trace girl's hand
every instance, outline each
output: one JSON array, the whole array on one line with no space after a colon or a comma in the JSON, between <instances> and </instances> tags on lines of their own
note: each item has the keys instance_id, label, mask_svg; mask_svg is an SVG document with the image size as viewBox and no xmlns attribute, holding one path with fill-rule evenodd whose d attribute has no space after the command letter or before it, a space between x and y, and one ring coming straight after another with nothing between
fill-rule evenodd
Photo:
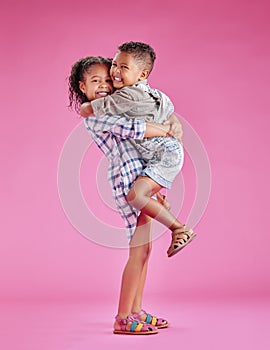
<instances>
[{"instance_id":1,"label":"girl's hand","mask_svg":"<svg viewBox=\"0 0 270 350\"><path fill-rule=\"evenodd\" d=\"M164 122L163 125L169 125L170 127L170 129L168 133L170 136L175 137L178 141L182 143L182 139L183 133L182 126L179 120L175 115L176 114L172 114L169 119Z\"/></svg>"},{"instance_id":2,"label":"girl's hand","mask_svg":"<svg viewBox=\"0 0 270 350\"><path fill-rule=\"evenodd\" d=\"M156 194L158 202L164 206L167 210L170 210L171 209L171 205L170 204L166 198L166 196L161 194L162 193L158 192Z\"/></svg>"}]
</instances>

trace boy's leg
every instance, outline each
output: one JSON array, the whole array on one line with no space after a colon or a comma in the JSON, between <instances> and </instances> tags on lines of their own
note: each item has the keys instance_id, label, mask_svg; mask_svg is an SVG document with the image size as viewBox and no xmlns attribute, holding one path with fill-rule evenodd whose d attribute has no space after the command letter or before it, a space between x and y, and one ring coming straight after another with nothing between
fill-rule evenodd
<instances>
[{"instance_id":1,"label":"boy's leg","mask_svg":"<svg viewBox=\"0 0 270 350\"><path fill-rule=\"evenodd\" d=\"M134 207L139 210L144 214L160 222L170 229L173 230L177 228L183 227L183 224L178 221L172 213L168 210L158 201L150 197L156 193L160 191L163 187L150 178L145 176L141 176L136 179L128 194L127 198L130 204Z\"/></svg>"},{"instance_id":2,"label":"boy's leg","mask_svg":"<svg viewBox=\"0 0 270 350\"><path fill-rule=\"evenodd\" d=\"M196 234L190 228L178 221L172 213L163 205L158 201L152 198L153 194L159 192L163 187L150 178L141 176L140 175L134 183L129 192L127 196L129 203L144 214L160 222L172 231L172 240L169 248L167 252L168 256L170 257L174 255L182 249L195 238Z\"/></svg>"}]
</instances>

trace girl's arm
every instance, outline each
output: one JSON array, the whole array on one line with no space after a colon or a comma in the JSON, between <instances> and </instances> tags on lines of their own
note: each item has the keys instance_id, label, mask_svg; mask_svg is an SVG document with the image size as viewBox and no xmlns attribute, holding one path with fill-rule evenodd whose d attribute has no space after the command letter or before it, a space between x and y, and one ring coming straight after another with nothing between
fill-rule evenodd
<instances>
[{"instance_id":1,"label":"girl's arm","mask_svg":"<svg viewBox=\"0 0 270 350\"><path fill-rule=\"evenodd\" d=\"M166 125L156 123L146 122L146 128L144 136L144 138L148 138L160 136L173 136L168 134L170 130L170 124Z\"/></svg>"},{"instance_id":2,"label":"girl's arm","mask_svg":"<svg viewBox=\"0 0 270 350\"><path fill-rule=\"evenodd\" d=\"M149 138L159 136L173 136L170 134L171 135L168 134L171 128L171 124L169 123L166 125L159 124L155 123L147 122L146 125L146 129L144 137ZM86 102L81 105L80 110L80 115L83 117L90 117L94 115L94 112L92 106L90 102Z\"/></svg>"},{"instance_id":3,"label":"girl's arm","mask_svg":"<svg viewBox=\"0 0 270 350\"><path fill-rule=\"evenodd\" d=\"M91 129L95 128L97 132L108 132L122 138L138 138L138 139L155 137L160 136L168 136L177 138L181 143L182 131L182 127L179 121L175 115L171 115L171 116L166 123L162 124L147 122L146 123L142 120L134 119L136 120L129 120L123 117L117 116L108 115L104 115L101 117L97 117L93 116L86 119L86 125ZM84 113L86 116L93 111L90 102L82 103L81 110L81 115ZM141 127L140 131L137 136L136 129L137 125ZM144 130L144 134L141 133L142 127Z\"/></svg>"},{"instance_id":4,"label":"girl's arm","mask_svg":"<svg viewBox=\"0 0 270 350\"><path fill-rule=\"evenodd\" d=\"M123 117L112 115L104 115L99 117L92 116L94 117L85 118L84 121L86 128L93 132L97 135L100 135L104 133L108 133L122 139L132 138L133 139L143 139L145 133L146 127L146 123L144 120L132 119L134 120L129 120Z\"/></svg>"},{"instance_id":5,"label":"girl's arm","mask_svg":"<svg viewBox=\"0 0 270 350\"><path fill-rule=\"evenodd\" d=\"M147 138L159 136L167 136L176 138L178 141L182 143L182 139L183 133L182 126L179 120L175 114L171 114L170 118L165 122L162 124L146 122L146 129L144 137Z\"/></svg>"}]
</instances>

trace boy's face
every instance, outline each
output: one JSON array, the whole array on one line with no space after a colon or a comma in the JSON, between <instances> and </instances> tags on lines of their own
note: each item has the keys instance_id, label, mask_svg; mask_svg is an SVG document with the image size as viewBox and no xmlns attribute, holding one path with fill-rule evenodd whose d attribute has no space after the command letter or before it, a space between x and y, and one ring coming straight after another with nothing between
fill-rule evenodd
<instances>
[{"instance_id":1,"label":"boy's face","mask_svg":"<svg viewBox=\"0 0 270 350\"><path fill-rule=\"evenodd\" d=\"M121 88L125 86L130 86L141 80L146 79L149 73L149 71L145 69L144 70L136 60L133 55L125 52L117 52L113 60L110 72L111 77L113 81L113 86L117 89Z\"/></svg>"},{"instance_id":2,"label":"boy's face","mask_svg":"<svg viewBox=\"0 0 270 350\"><path fill-rule=\"evenodd\" d=\"M112 80L109 74L109 68L105 65L100 64L96 64L89 67L88 71L84 75L84 81L79 81L79 87L82 92L86 95L89 101L104 97L112 93L114 89L113 88Z\"/></svg>"}]
</instances>

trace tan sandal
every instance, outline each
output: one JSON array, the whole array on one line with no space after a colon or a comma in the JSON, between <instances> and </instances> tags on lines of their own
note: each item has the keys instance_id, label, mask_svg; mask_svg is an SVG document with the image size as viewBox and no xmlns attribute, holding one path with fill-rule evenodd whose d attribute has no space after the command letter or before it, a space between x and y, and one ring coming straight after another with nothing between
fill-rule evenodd
<instances>
[{"instance_id":1,"label":"tan sandal","mask_svg":"<svg viewBox=\"0 0 270 350\"><path fill-rule=\"evenodd\" d=\"M172 233L172 239L171 244L167 252L168 257L170 257L176 254L195 238L196 236L192 229L185 225L183 225L183 227L175 229Z\"/></svg>"}]
</instances>

